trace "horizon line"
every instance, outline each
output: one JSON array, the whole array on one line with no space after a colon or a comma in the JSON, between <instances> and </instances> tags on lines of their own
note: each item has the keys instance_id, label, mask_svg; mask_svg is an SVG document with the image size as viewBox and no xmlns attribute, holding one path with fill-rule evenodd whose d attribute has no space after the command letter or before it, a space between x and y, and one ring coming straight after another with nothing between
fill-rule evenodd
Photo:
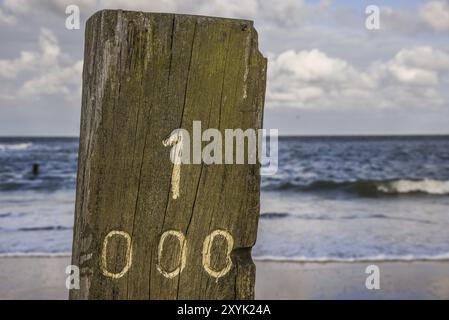
<instances>
[{"instance_id":1,"label":"horizon line","mask_svg":"<svg viewBox=\"0 0 449 320\"><path fill-rule=\"evenodd\" d=\"M449 136L449 133L395 133L389 134L371 133L363 134L279 134L278 137L340 137L408 137L445 136ZM0 139L3 138L75 138L79 139L81 136L71 135L0 135Z\"/></svg>"}]
</instances>

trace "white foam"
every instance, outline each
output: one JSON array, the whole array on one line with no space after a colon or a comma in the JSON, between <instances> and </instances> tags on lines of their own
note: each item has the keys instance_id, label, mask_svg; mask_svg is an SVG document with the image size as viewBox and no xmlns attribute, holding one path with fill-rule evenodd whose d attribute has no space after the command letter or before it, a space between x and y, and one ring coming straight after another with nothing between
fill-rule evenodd
<instances>
[{"instance_id":1,"label":"white foam","mask_svg":"<svg viewBox=\"0 0 449 320\"><path fill-rule=\"evenodd\" d=\"M296 256L292 257L278 256L254 256L254 261L281 262L316 262L320 263L331 262L372 262L395 261L445 261L449 260L449 252L436 255L381 255L351 258L325 257L327 256L319 257ZM0 253L0 258L5 257L70 257L72 253L68 252L51 253L41 252L12 252L10 253Z\"/></svg>"},{"instance_id":2,"label":"white foam","mask_svg":"<svg viewBox=\"0 0 449 320\"><path fill-rule=\"evenodd\" d=\"M386 183L379 184L377 188L379 191L387 193L406 193L419 192L431 194L439 194L437 195L449 194L449 181L443 181L428 179L416 181L412 180L399 180Z\"/></svg>"},{"instance_id":3,"label":"white foam","mask_svg":"<svg viewBox=\"0 0 449 320\"><path fill-rule=\"evenodd\" d=\"M423 256L415 255L382 255L362 257L353 258L349 258L327 257L326 256L320 257L312 257L298 256L294 257L272 256L264 256L254 257L254 260L258 261L289 262L317 262L321 263L330 262L372 262L395 261L444 261L449 260L449 253L445 253L436 255L421 255Z\"/></svg>"},{"instance_id":4,"label":"white foam","mask_svg":"<svg viewBox=\"0 0 449 320\"><path fill-rule=\"evenodd\" d=\"M18 150L25 150L32 146L32 143L19 143L17 144L0 144L0 151Z\"/></svg>"},{"instance_id":5,"label":"white foam","mask_svg":"<svg viewBox=\"0 0 449 320\"><path fill-rule=\"evenodd\" d=\"M5 253L0 253L0 258L7 257L15 258L16 257L49 257L47 258L54 257L70 257L72 253L68 252L49 253L45 252L9 252Z\"/></svg>"}]
</instances>

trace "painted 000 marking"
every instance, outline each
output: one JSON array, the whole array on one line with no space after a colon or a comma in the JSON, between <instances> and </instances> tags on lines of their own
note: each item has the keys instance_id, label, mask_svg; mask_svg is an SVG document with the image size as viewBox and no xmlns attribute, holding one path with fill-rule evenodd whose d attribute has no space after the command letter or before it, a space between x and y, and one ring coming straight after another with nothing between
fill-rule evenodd
<instances>
[{"instance_id":1,"label":"painted 000 marking","mask_svg":"<svg viewBox=\"0 0 449 320\"><path fill-rule=\"evenodd\" d=\"M107 277L115 279L119 279L128 272L132 264L132 241L130 236L127 232L114 230L107 234L103 242L100 264L102 274ZM233 263L232 264L231 254L234 244L234 240L231 234L224 230L213 230L205 239L203 243L202 254L202 264L204 269L209 275L217 280L225 275L231 270ZM171 279L179 275L184 269L186 265L187 253L187 241L184 234L182 232L174 230L168 230L163 233L159 241L158 247L157 264L157 270L166 278ZM115 236L119 236L124 237L127 243L126 254L126 263L122 270L118 273L113 273L107 270L107 248L109 240ZM162 268L161 263L161 259L163 252L164 244L168 236L174 236L179 242L181 249L179 260L178 267L172 271L167 271ZM214 241L217 236L223 237L226 241L226 265L221 271L213 270L211 266L211 249Z\"/></svg>"}]
</instances>

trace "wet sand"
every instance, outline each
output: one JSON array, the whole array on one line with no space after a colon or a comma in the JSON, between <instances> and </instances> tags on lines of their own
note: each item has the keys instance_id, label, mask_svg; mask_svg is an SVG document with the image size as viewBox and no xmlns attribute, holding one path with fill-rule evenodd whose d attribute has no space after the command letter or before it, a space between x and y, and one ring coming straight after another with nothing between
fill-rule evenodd
<instances>
[{"instance_id":1,"label":"wet sand","mask_svg":"<svg viewBox=\"0 0 449 320\"><path fill-rule=\"evenodd\" d=\"M402 261L388 262L379 262L353 262L349 263L343 262L318 263L278 262L257 262L256 299L262 299L449 299L449 261L422 261L406 262ZM378 265L380 272L380 290L368 290L365 285L366 280L369 275L365 273L366 267L372 264Z\"/></svg>"},{"instance_id":2,"label":"wet sand","mask_svg":"<svg viewBox=\"0 0 449 320\"><path fill-rule=\"evenodd\" d=\"M256 261L257 270L256 291L256 299L449 299L449 261L377 262L364 262L348 263L344 262L316 263ZM0 257L0 299L67 299L69 293L65 287L65 268L70 262L70 257ZM365 286L365 281L368 276L365 272L366 267L371 264L376 264L380 269L380 290L368 290Z\"/></svg>"}]
</instances>

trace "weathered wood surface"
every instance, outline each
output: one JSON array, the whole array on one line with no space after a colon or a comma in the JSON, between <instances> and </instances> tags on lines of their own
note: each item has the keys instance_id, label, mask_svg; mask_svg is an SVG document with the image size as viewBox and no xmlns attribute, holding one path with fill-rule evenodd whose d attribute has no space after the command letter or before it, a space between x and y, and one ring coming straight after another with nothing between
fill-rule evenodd
<instances>
[{"instance_id":1,"label":"weathered wood surface","mask_svg":"<svg viewBox=\"0 0 449 320\"><path fill-rule=\"evenodd\" d=\"M81 288L70 292L70 299L250 299L254 297L255 267L251 258L251 248L255 245L259 211L260 165L182 165L179 196L176 200L170 195L173 164L169 159L170 150L161 143L174 129L184 128L191 132L194 119L202 122L202 129L217 128L223 133L226 128L261 129L266 77L266 60L258 50L257 34L251 21L183 15L106 10L95 13L87 22L85 40L81 129L72 264L79 266L81 273ZM227 231L232 236L231 269L218 279L205 270L203 249L205 240L215 230ZM226 256L228 242L219 233L211 244L210 257L210 270L223 271L229 262ZM185 261L183 272L175 274L183 257ZM161 250L158 254L161 236L168 230ZM176 234L185 235L185 241L175 238Z\"/></svg>"}]
</instances>

